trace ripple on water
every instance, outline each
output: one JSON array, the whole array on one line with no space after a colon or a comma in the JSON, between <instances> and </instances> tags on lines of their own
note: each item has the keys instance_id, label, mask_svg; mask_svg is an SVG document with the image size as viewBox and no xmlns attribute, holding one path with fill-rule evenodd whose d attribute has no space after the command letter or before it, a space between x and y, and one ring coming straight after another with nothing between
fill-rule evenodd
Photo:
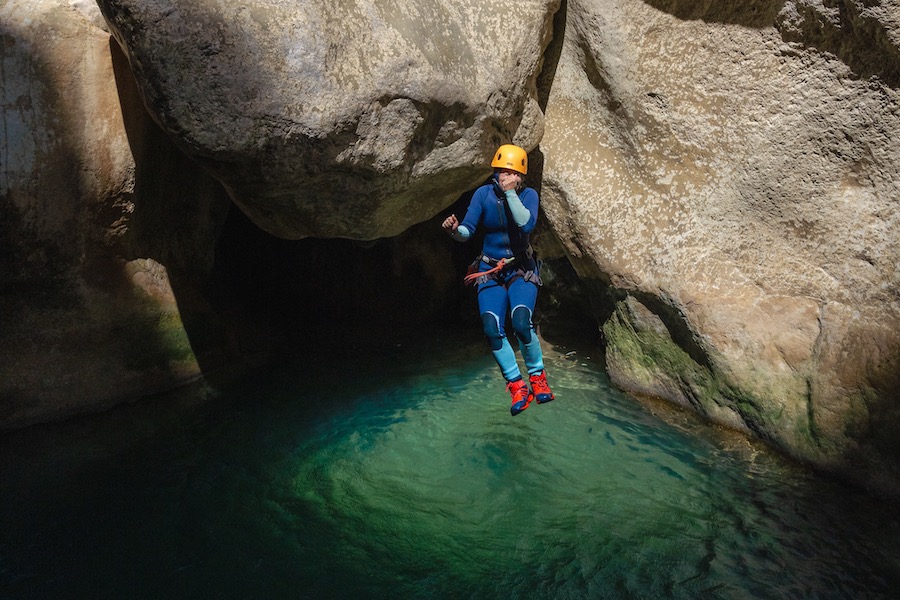
<instances>
[{"instance_id":1,"label":"ripple on water","mask_svg":"<svg viewBox=\"0 0 900 600\"><path fill-rule=\"evenodd\" d=\"M70 424L22 432L3 442L0 486L5 492L0 528L11 533L0 546L0 596L14 597L109 597L143 588L147 597L177 597L556 598L800 598L889 597L900 581L898 508L825 481L732 434L701 425L682 415L668 422L614 390L595 362L548 350L548 373L558 399L511 419L505 390L479 343L438 352L396 351L348 376L338 365L290 365L223 390L215 402L173 401L161 411L149 404Z\"/></svg>"}]
</instances>

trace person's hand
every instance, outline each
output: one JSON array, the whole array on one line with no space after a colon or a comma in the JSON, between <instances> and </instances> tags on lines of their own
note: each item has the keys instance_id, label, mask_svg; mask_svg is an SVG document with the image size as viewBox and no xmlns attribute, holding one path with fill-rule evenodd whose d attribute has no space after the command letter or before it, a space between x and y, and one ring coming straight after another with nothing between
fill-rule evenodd
<instances>
[{"instance_id":1,"label":"person's hand","mask_svg":"<svg viewBox=\"0 0 900 600\"><path fill-rule=\"evenodd\" d=\"M451 214L444 220L442 224L442 228L448 233L452 233L456 231L459 225L458 220L456 216Z\"/></svg>"},{"instance_id":2,"label":"person's hand","mask_svg":"<svg viewBox=\"0 0 900 600\"><path fill-rule=\"evenodd\" d=\"M498 183L503 191L507 191L516 188L521 176L517 173L506 171L501 171L498 176Z\"/></svg>"}]
</instances>

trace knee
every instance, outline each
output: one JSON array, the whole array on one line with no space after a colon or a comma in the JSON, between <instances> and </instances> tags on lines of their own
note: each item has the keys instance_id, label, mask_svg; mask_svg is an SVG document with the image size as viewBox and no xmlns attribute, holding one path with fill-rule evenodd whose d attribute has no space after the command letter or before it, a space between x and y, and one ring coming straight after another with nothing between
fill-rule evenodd
<instances>
[{"instance_id":1,"label":"knee","mask_svg":"<svg viewBox=\"0 0 900 600\"><path fill-rule=\"evenodd\" d=\"M531 317L531 310L527 307L523 305L519 305L512 311L511 318L512 324L516 337L521 341L526 344L531 342L533 327Z\"/></svg>"},{"instance_id":2,"label":"knee","mask_svg":"<svg viewBox=\"0 0 900 600\"><path fill-rule=\"evenodd\" d=\"M494 313L483 313L481 316L484 333L490 344L492 350L499 350L502 346L502 339L503 335L500 329L499 318Z\"/></svg>"}]
</instances>

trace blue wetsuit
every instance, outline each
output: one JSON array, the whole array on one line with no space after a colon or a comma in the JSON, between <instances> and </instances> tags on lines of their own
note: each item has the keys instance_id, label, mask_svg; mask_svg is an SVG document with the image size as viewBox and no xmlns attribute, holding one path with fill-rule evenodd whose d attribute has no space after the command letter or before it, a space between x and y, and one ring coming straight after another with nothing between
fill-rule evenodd
<instances>
[{"instance_id":1,"label":"blue wetsuit","mask_svg":"<svg viewBox=\"0 0 900 600\"><path fill-rule=\"evenodd\" d=\"M454 238L466 241L481 225L485 233L481 257L477 266L478 273L493 269L499 259L513 260L499 272L479 278L477 292L479 309L485 334L490 344L492 352L506 380L513 381L522 378L514 352L506 336L506 320L508 312L529 374L538 374L544 370L541 348L532 320L540 279L529 238L537 220L539 203L538 194L533 188L527 187L517 193L514 189L506 192L493 180L475 191L463 220Z\"/></svg>"}]
</instances>

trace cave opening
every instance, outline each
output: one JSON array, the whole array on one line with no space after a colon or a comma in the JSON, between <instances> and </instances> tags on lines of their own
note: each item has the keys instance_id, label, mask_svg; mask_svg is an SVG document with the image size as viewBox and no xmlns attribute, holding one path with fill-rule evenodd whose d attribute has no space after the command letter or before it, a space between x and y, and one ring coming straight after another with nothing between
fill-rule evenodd
<instances>
[{"instance_id":1,"label":"cave opening","mask_svg":"<svg viewBox=\"0 0 900 600\"><path fill-rule=\"evenodd\" d=\"M482 336L474 289L462 284L462 277L480 247L479 238L463 245L450 240L439 227L446 213L463 211L471 193L463 194L455 204L426 222L415 224L397 237L366 241L335 238L282 239L269 234L253 223L236 205L232 205L217 240L212 270L204 294L234 339L243 347L264 348L273 356L322 351L339 352L350 347L396 348L404 344L432 343L449 333L461 333L474 340ZM535 318L540 334L551 343L587 347L600 345L595 302L564 256L542 260L545 284L539 297ZM537 235L553 235L546 229Z\"/></svg>"}]
</instances>

